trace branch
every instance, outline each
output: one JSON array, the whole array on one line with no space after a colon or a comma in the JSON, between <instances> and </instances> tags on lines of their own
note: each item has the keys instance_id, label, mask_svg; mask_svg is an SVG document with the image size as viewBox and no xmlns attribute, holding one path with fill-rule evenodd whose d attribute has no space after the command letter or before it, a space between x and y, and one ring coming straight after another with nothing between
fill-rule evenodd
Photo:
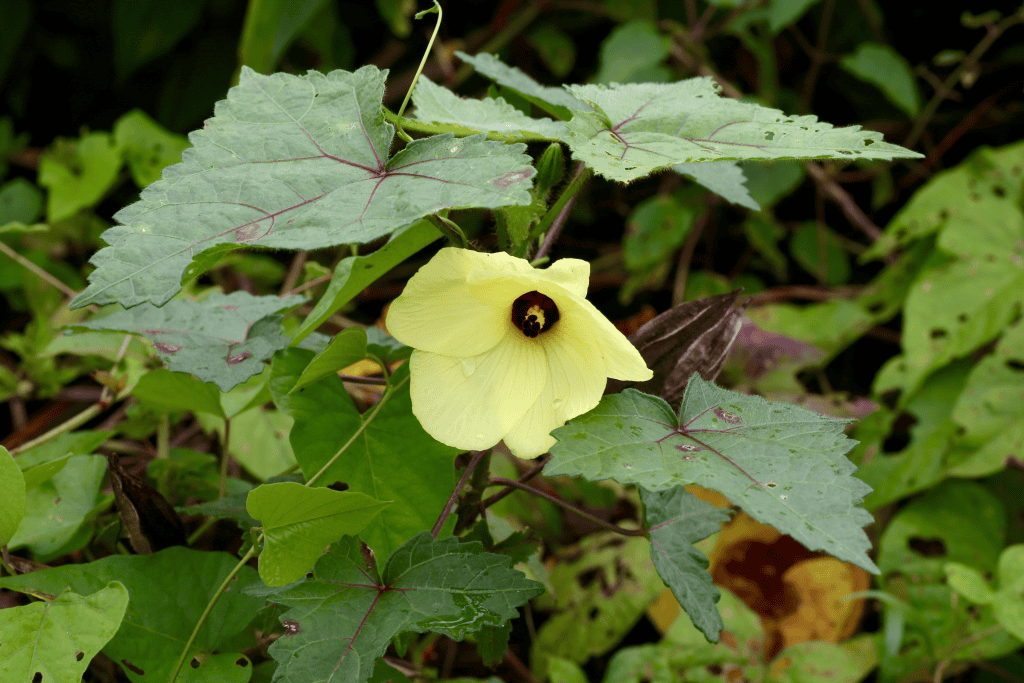
<instances>
[{"instance_id":1,"label":"branch","mask_svg":"<svg viewBox=\"0 0 1024 683\"><path fill-rule=\"evenodd\" d=\"M578 515L604 528L626 536L647 536L647 532L642 529L630 530L602 520L587 512L558 497L515 480L497 477L491 479L491 485L501 485L520 489L541 497Z\"/></svg>"},{"instance_id":2,"label":"branch","mask_svg":"<svg viewBox=\"0 0 1024 683\"><path fill-rule=\"evenodd\" d=\"M458 498L469 479L473 471L477 466L481 460L489 451L474 451L471 459L452 493L446 503L440 515L434 525L431 532L433 537L437 538L453 508Z\"/></svg>"}]
</instances>

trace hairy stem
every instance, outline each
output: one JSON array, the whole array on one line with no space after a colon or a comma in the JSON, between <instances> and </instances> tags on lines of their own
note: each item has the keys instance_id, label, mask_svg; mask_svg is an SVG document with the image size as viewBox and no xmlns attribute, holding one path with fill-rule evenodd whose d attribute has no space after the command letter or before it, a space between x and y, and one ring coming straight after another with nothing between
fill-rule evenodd
<instances>
[{"instance_id":1,"label":"hairy stem","mask_svg":"<svg viewBox=\"0 0 1024 683\"><path fill-rule=\"evenodd\" d=\"M582 162L578 162L572 178L555 203L531 230L529 235L519 246L515 255L523 257L530 244L540 236L551 229L563 210L574 198L591 175L591 171Z\"/></svg>"},{"instance_id":2,"label":"hairy stem","mask_svg":"<svg viewBox=\"0 0 1024 683\"><path fill-rule=\"evenodd\" d=\"M558 497L515 480L499 477L491 478L491 485L505 486L517 488L541 497L582 517L604 528L626 536L646 536L647 532L641 529L634 530L626 529L600 519L593 515Z\"/></svg>"},{"instance_id":3,"label":"hairy stem","mask_svg":"<svg viewBox=\"0 0 1024 683\"><path fill-rule=\"evenodd\" d=\"M474 452L467 466L460 479L446 503L442 511L434 525L431 532L433 538L437 538L453 508L459 496L473 472L484 456L490 452L489 450Z\"/></svg>"}]
</instances>

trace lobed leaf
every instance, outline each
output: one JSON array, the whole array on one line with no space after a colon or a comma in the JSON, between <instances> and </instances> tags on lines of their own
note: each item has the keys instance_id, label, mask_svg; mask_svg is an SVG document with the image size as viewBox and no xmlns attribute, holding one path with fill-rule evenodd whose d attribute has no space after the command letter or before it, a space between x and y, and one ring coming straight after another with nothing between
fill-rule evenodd
<instances>
[{"instance_id":1,"label":"lobed leaf","mask_svg":"<svg viewBox=\"0 0 1024 683\"><path fill-rule=\"evenodd\" d=\"M455 54L463 61L472 65L477 72L491 79L500 85L515 90L532 103L563 120L571 117L573 111L590 109L587 105L574 97L562 88L543 86L519 69L505 64L494 55L483 53L473 56L456 50Z\"/></svg>"},{"instance_id":2,"label":"lobed leaf","mask_svg":"<svg viewBox=\"0 0 1024 683\"><path fill-rule=\"evenodd\" d=\"M576 111L567 125L570 135L568 143L576 158L611 180L629 182L682 162L718 161L752 159L812 159L816 158L871 159L916 158L923 155L883 141L881 134L855 126L839 128L820 122L813 116L786 116L780 111L737 100L721 98L712 77L690 79L670 84L567 85L570 94L591 105L593 111Z\"/></svg>"},{"instance_id":3,"label":"lobed leaf","mask_svg":"<svg viewBox=\"0 0 1024 683\"><path fill-rule=\"evenodd\" d=\"M217 292L200 302L183 299L172 301L161 307L147 304L80 323L75 323L73 327L97 330L117 330L141 335L149 339L170 370L191 373L204 382L213 382L223 393L265 370L264 361L270 358L274 352L287 346L290 339L283 336L278 312L291 308L305 300L301 297L254 296L244 291L237 291L227 295Z\"/></svg>"},{"instance_id":4,"label":"lobed leaf","mask_svg":"<svg viewBox=\"0 0 1024 683\"><path fill-rule=\"evenodd\" d=\"M748 396L720 388L694 374L688 382L678 417L663 400L629 389L617 395L605 396L597 408L552 433L558 439L545 473L581 476L591 481L612 478L623 484L637 484L654 492L694 483L721 492L756 519L790 535L811 550L822 550L874 573L878 570L866 554L872 545L862 529L873 517L858 505L871 488L851 475L856 468L844 455L855 443L842 434L846 420L825 417L793 405L769 402L758 396Z\"/></svg>"},{"instance_id":5,"label":"lobed leaf","mask_svg":"<svg viewBox=\"0 0 1024 683\"><path fill-rule=\"evenodd\" d=\"M394 130L384 119L381 108L386 73L368 65L353 73L340 70L325 74L312 71L301 77L284 73L262 76L243 66L239 82L215 108L215 116L189 138L193 146L184 152L180 163L165 169L163 177L143 190L138 201L115 214L119 224L102 234L109 246L94 254L90 285L71 303L74 307L115 301L129 308L144 302L163 306L180 288L181 276L197 254L221 244L309 250L341 244L369 242L437 211L455 207L493 208L530 202L529 181L534 173L522 146L488 141L483 135L460 139L446 134L414 141L389 159Z\"/></svg>"},{"instance_id":6,"label":"lobed leaf","mask_svg":"<svg viewBox=\"0 0 1024 683\"><path fill-rule=\"evenodd\" d=\"M273 600L290 608L281 618L287 632L270 647L270 653L279 664L275 681L294 683L359 683L367 680L394 636L406 631L442 633L456 640L488 626L500 626L518 614L517 607L544 591L542 586L513 569L510 558L485 552L480 542L463 543L453 537L435 541L426 531L414 537L393 553L379 577L371 557L351 537L334 545L315 565L313 577L275 594Z\"/></svg>"}]
</instances>

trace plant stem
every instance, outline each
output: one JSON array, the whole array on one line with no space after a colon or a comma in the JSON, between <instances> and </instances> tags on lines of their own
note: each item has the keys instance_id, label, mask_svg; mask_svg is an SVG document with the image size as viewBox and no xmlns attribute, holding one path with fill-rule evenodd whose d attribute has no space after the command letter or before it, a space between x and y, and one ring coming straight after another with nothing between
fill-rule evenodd
<instances>
[{"instance_id":1,"label":"plant stem","mask_svg":"<svg viewBox=\"0 0 1024 683\"><path fill-rule=\"evenodd\" d=\"M0 240L0 251L51 285L58 289L63 293L70 298L74 298L77 294L75 291L53 276L35 264L19 254Z\"/></svg>"},{"instance_id":2,"label":"plant stem","mask_svg":"<svg viewBox=\"0 0 1024 683\"><path fill-rule=\"evenodd\" d=\"M406 383L410 379L407 377L397 384L390 386L385 392L374 408L363 418L362 423L353 435L329 461L312 477L306 482L305 486L312 486L315 481L319 479L347 450L369 425L394 393Z\"/></svg>"},{"instance_id":3,"label":"plant stem","mask_svg":"<svg viewBox=\"0 0 1024 683\"><path fill-rule=\"evenodd\" d=\"M237 574L256 553L257 544L254 544L227 576L218 588L200 617L175 666L167 683L174 683L185 662L187 656L201 629L215 605L230 583Z\"/></svg>"},{"instance_id":4,"label":"plant stem","mask_svg":"<svg viewBox=\"0 0 1024 683\"><path fill-rule=\"evenodd\" d=\"M499 477L491 478L491 484L517 488L541 497L578 515L604 528L626 536L646 536L647 532L641 529L634 530L626 529L600 519L578 508L570 503L544 491L532 487L518 481Z\"/></svg>"},{"instance_id":5,"label":"plant stem","mask_svg":"<svg viewBox=\"0 0 1024 683\"><path fill-rule=\"evenodd\" d=\"M521 257L525 255L526 250L532 242L551 228L565 207L572 201L592 173L583 163L578 162L572 178L555 203L535 226L531 230L529 235L519 246L516 255Z\"/></svg>"},{"instance_id":6,"label":"plant stem","mask_svg":"<svg viewBox=\"0 0 1024 683\"><path fill-rule=\"evenodd\" d=\"M438 33L442 18L442 9L437 0L434 0L433 8L417 14L416 19L420 18L425 14L436 10L438 17L435 27L419 65L397 114L396 134L406 142L411 142L412 138L402 129L402 115L410 99L417 82L429 57L432 48Z\"/></svg>"},{"instance_id":7,"label":"plant stem","mask_svg":"<svg viewBox=\"0 0 1024 683\"><path fill-rule=\"evenodd\" d=\"M38 437L15 448L10 451L12 456L35 447L65 433L67 433L95 417L105 409L98 403L88 407L80 413L70 419Z\"/></svg>"},{"instance_id":8,"label":"plant stem","mask_svg":"<svg viewBox=\"0 0 1024 683\"><path fill-rule=\"evenodd\" d=\"M544 467L550 460L553 457L549 454L540 461L516 480L521 483L525 483L541 473ZM509 486L501 491L489 497L481 502L481 507L486 508L491 506L498 502L512 493L517 489L513 486Z\"/></svg>"},{"instance_id":9,"label":"plant stem","mask_svg":"<svg viewBox=\"0 0 1024 683\"><path fill-rule=\"evenodd\" d=\"M456 245L464 249L468 249L468 241L462 229L454 222L437 214L433 214L427 217L429 221L435 225L438 229Z\"/></svg>"},{"instance_id":10,"label":"plant stem","mask_svg":"<svg viewBox=\"0 0 1024 683\"><path fill-rule=\"evenodd\" d=\"M387 385L387 380L383 378L354 376L339 373L338 376L342 381L358 384L375 385Z\"/></svg>"},{"instance_id":11,"label":"plant stem","mask_svg":"<svg viewBox=\"0 0 1024 683\"><path fill-rule=\"evenodd\" d=\"M221 458L219 476L218 501L226 496L226 484L228 472L228 467L230 459L229 450L230 428L231 418L225 418L223 443L221 449Z\"/></svg>"},{"instance_id":12,"label":"plant stem","mask_svg":"<svg viewBox=\"0 0 1024 683\"><path fill-rule=\"evenodd\" d=\"M472 457L461 477L446 503L431 531L433 538L437 538L453 508L462 490L465 486L471 475L485 454L489 453L489 450L474 452Z\"/></svg>"}]
</instances>

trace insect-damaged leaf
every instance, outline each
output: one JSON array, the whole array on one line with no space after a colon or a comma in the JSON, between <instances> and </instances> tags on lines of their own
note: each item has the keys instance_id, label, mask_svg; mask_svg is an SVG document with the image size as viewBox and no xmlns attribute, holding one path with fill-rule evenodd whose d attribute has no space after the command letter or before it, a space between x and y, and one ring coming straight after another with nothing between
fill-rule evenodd
<instances>
[{"instance_id":1,"label":"insect-damaged leaf","mask_svg":"<svg viewBox=\"0 0 1024 683\"><path fill-rule=\"evenodd\" d=\"M757 520L775 527L812 550L822 550L874 573L878 569L866 554L872 545L862 528L873 521L871 514L858 506L871 487L852 476L855 466L844 456L855 444L842 433L846 420L826 417L799 407L724 390L694 374L689 380L678 417L664 400L629 389L617 395L605 396L597 408L552 432L559 441L551 448L552 459L544 470L547 475L568 474L594 481L612 478L623 484L637 484L653 492L694 483L721 492Z\"/></svg>"},{"instance_id":2,"label":"insect-damaged leaf","mask_svg":"<svg viewBox=\"0 0 1024 683\"><path fill-rule=\"evenodd\" d=\"M239 85L232 88L202 129L190 134L191 149L184 151L181 162L164 170L163 178L144 189L139 200L114 216L119 224L102 235L109 246L94 255L89 287L73 301L73 307L114 302L130 307L146 301L162 306L179 290L182 275L196 254L220 244L308 250L341 244L367 242L442 209L460 207L492 208L530 202L529 187L534 172L523 144L511 145L486 140L483 135L457 139L448 134L417 140L390 158L394 128L383 119L381 108L386 73L368 65L355 72L310 73L301 77L284 73L262 76L243 66Z\"/></svg>"},{"instance_id":3,"label":"insect-damaged leaf","mask_svg":"<svg viewBox=\"0 0 1024 683\"><path fill-rule=\"evenodd\" d=\"M333 546L317 563L312 578L274 595L273 601L291 607L281 618L287 632L270 647L270 654L280 663L275 680L291 683L357 683L368 680L377 661L395 635L407 631L440 633L457 640L484 627L500 625L518 614L517 607L543 592L543 587L512 568L511 558L484 552L480 542L464 543L453 537L435 541L426 531L411 539L390 557L380 577L366 548L349 536Z\"/></svg>"}]
</instances>

